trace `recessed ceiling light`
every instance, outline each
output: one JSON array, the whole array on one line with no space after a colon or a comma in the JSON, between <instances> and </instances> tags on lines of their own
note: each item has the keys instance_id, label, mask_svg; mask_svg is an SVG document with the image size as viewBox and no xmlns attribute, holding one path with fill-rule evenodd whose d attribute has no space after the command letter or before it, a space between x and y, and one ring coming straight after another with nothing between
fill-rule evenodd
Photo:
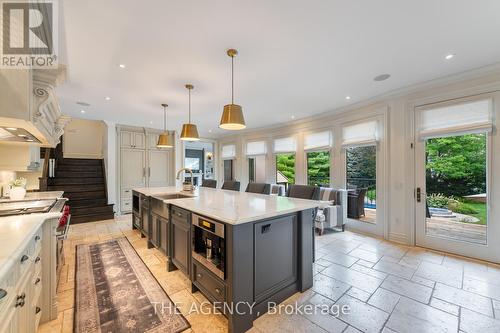
<instances>
[{"instance_id":1,"label":"recessed ceiling light","mask_svg":"<svg viewBox=\"0 0 500 333\"><path fill-rule=\"evenodd\" d=\"M295 115L292 115L291 118L292 120L295 119Z\"/></svg>"},{"instance_id":2,"label":"recessed ceiling light","mask_svg":"<svg viewBox=\"0 0 500 333\"><path fill-rule=\"evenodd\" d=\"M212 133L212 129L209 129L209 133Z\"/></svg>"},{"instance_id":3,"label":"recessed ceiling light","mask_svg":"<svg viewBox=\"0 0 500 333\"><path fill-rule=\"evenodd\" d=\"M19 134L18 137L23 137L23 138L28 136L24 134Z\"/></svg>"},{"instance_id":4,"label":"recessed ceiling light","mask_svg":"<svg viewBox=\"0 0 500 333\"><path fill-rule=\"evenodd\" d=\"M34 140L32 139L27 139L26 141L30 142L34 142Z\"/></svg>"},{"instance_id":5,"label":"recessed ceiling light","mask_svg":"<svg viewBox=\"0 0 500 333\"><path fill-rule=\"evenodd\" d=\"M106 95L105 100L109 101L110 99L111 101L111 97L107 96Z\"/></svg>"},{"instance_id":6,"label":"recessed ceiling light","mask_svg":"<svg viewBox=\"0 0 500 333\"><path fill-rule=\"evenodd\" d=\"M83 115L85 112L85 110L80 110L80 111Z\"/></svg>"},{"instance_id":7,"label":"recessed ceiling light","mask_svg":"<svg viewBox=\"0 0 500 333\"><path fill-rule=\"evenodd\" d=\"M12 127L8 127L5 129L13 131L17 131L17 128Z\"/></svg>"},{"instance_id":8,"label":"recessed ceiling light","mask_svg":"<svg viewBox=\"0 0 500 333\"><path fill-rule=\"evenodd\" d=\"M119 67L123 69L127 66L124 64L119 64Z\"/></svg>"},{"instance_id":9,"label":"recessed ceiling light","mask_svg":"<svg viewBox=\"0 0 500 333\"><path fill-rule=\"evenodd\" d=\"M452 59L455 55L453 54L449 54L445 56L445 59L448 60Z\"/></svg>"},{"instance_id":10,"label":"recessed ceiling light","mask_svg":"<svg viewBox=\"0 0 500 333\"><path fill-rule=\"evenodd\" d=\"M383 81L388 79L392 75L388 74L381 74L377 76L374 79L374 81Z\"/></svg>"},{"instance_id":11,"label":"recessed ceiling light","mask_svg":"<svg viewBox=\"0 0 500 333\"><path fill-rule=\"evenodd\" d=\"M153 124L153 121L150 121L150 124Z\"/></svg>"},{"instance_id":12,"label":"recessed ceiling light","mask_svg":"<svg viewBox=\"0 0 500 333\"><path fill-rule=\"evenodd\" d=\"M346 100L350 100L352 98L350 96L346 96L345 98Z\"/></svg>"}]
</instances>

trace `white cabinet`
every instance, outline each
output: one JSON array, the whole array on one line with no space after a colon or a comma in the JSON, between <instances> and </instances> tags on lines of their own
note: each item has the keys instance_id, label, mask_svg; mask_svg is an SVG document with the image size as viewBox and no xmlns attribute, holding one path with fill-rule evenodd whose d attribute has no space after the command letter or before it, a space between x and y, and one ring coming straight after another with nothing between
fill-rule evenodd
<instances>
[{"instance_id":1,"label":"white cabinet","mask_svg":"<svg viewBox=\"0 0 500 333\"><path fill-rule=\"evenodd\" d=\"M121 148L125 148L144 149L145 147L145 134L131 131L120 131L120 136Z\"/></svg>"},{"instance_id":2,"label":"white cabinet","mask_svg":"<svg viewBox=\"0 0 500 333\"><path fill-rule=\"evenodd\" d=\"M161 132L157 131L145 130L144 128L122 127L118 127L119 149L120 156L118 165L120 182L119 194L120 212L125 213L131 212L132 208L131 193L131 189L139 187L154 187L169 186L174 184L174 165L175 150L171 148L160 148L156 147L157 141ZM172 143L174 140L174 132L170 132Z\"/></svg>"},{"instance_id":3,"label":"white cabinet","mask_svg":"<svg viewBox=\"0 0 500 333\"><path fill-rule=\"evenodd\" d=\"M146 186L146 163L145 152L144 150L128 149L121 149L121 154L120 165L121 181L122 188L142 187Z\"/></svg>"},{"instance_id":4,"label":"white cabinet","mask_svg":"<svg viewBox=\"0 0 500 333\"><path fill-rule=\"evenodd\" d=\"M171 181L171 175L173 174L172 157L172 150L150 150L148 153L148 186L153 187L168 186Z\"/></svg>"}]
</instances>

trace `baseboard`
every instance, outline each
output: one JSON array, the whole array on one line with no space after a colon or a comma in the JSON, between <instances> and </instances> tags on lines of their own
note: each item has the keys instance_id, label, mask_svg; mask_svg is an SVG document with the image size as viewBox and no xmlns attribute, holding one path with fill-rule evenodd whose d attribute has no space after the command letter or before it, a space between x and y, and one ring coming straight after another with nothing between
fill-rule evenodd
<instances>
[{"instance_id":1,"label":"baseboard","mask_svg":"<svg viewBox=\"0 0 500 333\"><path fill-rule=\"evenodd\" d=\"M409 245L408 237L406 234L400 233L390 232L389 235L389 241L390 241L406 245Z\"/></svg>"}]
</instances>

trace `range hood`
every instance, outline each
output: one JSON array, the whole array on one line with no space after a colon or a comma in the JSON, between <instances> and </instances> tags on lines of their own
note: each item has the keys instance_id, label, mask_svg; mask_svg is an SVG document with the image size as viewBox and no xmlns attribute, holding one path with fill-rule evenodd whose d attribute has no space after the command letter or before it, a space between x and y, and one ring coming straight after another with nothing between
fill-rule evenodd
<instances>
[{"instance_id":1,"label":"range hood","mask_svg":"<svg viewBox=\"0 0 500 333\"><path fill-rule=\"evenodd\" d=\"M72 118L62 114L59 105L55 92L55 87L63 83L65 79L66 69L62 64L55 68L46 69L0 70L0 143L35 144L46 147L54 147L59 143L65 126Z\"/></svg>"},{"instance_id":2,"label":"range hood","mask_svg":"<svg viewBox=\"0 0 500 333\"><path fill-rule=\"evenodd\" d=\"M37 143L41 143L36 136L26 130L21 128L9 127L0 127L0 141L7 142L16 142Z\"/></svg>"}]
</instances>

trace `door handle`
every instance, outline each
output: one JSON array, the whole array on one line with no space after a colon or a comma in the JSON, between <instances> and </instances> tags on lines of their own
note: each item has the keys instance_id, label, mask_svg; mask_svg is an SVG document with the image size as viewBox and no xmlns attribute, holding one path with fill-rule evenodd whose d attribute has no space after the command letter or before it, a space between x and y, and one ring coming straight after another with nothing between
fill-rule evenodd
<instances>
[{"instance_id":1,"label":"door handle","mask_svg":"<svg viewBox=\"0 0 500 333\"><path fill-rule=\"evenodd\" d=\"M421 195L422 197L421 189L419 186L416 190L416 198L418 203L422 202L421 201Z\"/></svg>"}]
</instances>

